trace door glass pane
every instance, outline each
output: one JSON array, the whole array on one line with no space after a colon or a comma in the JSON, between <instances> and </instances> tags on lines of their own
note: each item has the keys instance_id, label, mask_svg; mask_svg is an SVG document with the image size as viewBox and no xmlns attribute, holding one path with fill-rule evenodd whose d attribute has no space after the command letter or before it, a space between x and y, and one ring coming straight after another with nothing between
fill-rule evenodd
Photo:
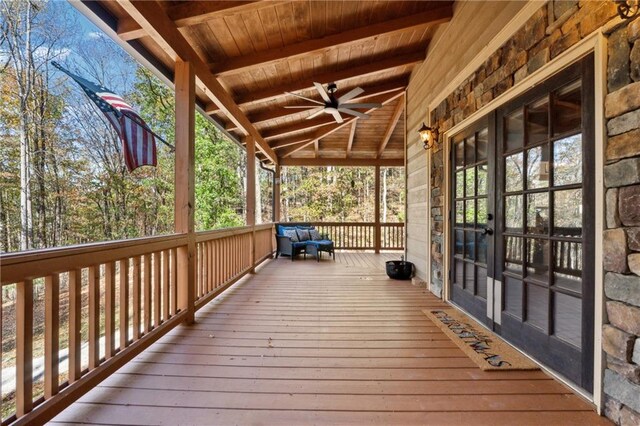
<instances>
[{"instance_id":1,"label":"door glass pane","mask_svg":"<svg viewBox=\"0 0 640 426\"><path fill-rule=\"evenodd\" d=\"M505 162L505 188L506 192L510 192L521 191L523 188L523 153L516 154L506 157Z\"/></svg>"},{"instance_id":2,"label":"door glass pane","mask_svg":"<svg viewBox=\"0 0 640 426\"><path fill-rule=\"evenodd\" d=\"M549 194L546 192L542 193L528 194L527 199L527 232L535 234L547 234L549 226Z\"/></svg>"},{"instance_id":3,"label":"door glass pane","mask_svg":"<svg viewBox=\"0 0 640 426\"><path fill-rule=\"evenodd\" d=\"M473 260L475 260L475 243L474 236L475 232L471 231L465 231L465 258Z\"/></svg>"},{"instance_id":4,"label":"door glass pane","mask_svg":"<svg viewBox=\"0 0 640 426\"><path fill-rule=\"evenodd\" d=\"M467 165L475 163L475 137L474 136L467 138L465 141L465 164Z\"/></svg>"},{"instance_id":5,"label":"door glass pane","mask_svg":"<svg viewBox=\"0 0 640 426\"><path fill-rule=\"evenodd\" d=\"M488 129L485 128L477 133L476 144L477 142L477 154L476 161L483 161L487 159L488 149Z\"/></svg>"},{"instance_id":6,"label":"door glass pane","mask_svg":"<svg viewBox=\"0 0 640 426\"><path fill-rule=\"evenodd\" d=\"M548 187L549 183L549 172L548 149L548 145L544 145L539 147L534 148L527 151L527 188L530 189Z\"/></svg>"},{"instance_id":7,"label":"door glass pane","mask_svg":"<svg viewBox=\"0 0 640 426\"><path fill-rule=\"evenodd\" d=\"M464 186L465 182L464 177L464 171L462 170L458 172L457 171L455 180L456 186L456 198L463 198L464 196Z\"/></svg>"},{"instance_id":8,"label":"door glass pane","mask_svg":"<svg viewBox=\"0 0 640 426\"><path fill-rule=\"evenodd\" d=\"M548 139L548 114L549 106L547 97L539 100L530 105L527 110L527 132L528 144L533 144Z\"/></svg>"},{"instance_id":9,"label":"door glass pane","mask_svg":"<svg viewBox=\"0 0 640 426\"><path fill-rule=\"evenodd\" d=\"M474 227L475 225L475 200L471 199L473 200L467 200L466 203L465 222L465 226L468 227Z\"/></svg>"},{"instance_id":10,"label":"door glass pane","mask_svg":"<svg viewBox=\"0 0 640 426\"><path fill-rule=\"evenodd\" d=\"M463 287L464 283L464 262L456 259L455 264L455 283L461 287Z\"/></svg>"},{"instance_id":11,"label":"door glass pane","mask_svg":"<svg viewBox=\"0 0 640 426\"><path fill-rule=\"evenodd\" d=\"M523 195L517 195L513 196L505 196L505 227L506 231L511 232L523 232L523 207L522 203L523 199Z\"/></svg>"},{"instance_id":12,"label":"door glass pane","mask_svg":"<svg viewBox=\"0 0 640 426\"><path fill-rule=\"evenodd\" d=\"M522 275L523 255L523 238L519 237L507 236L505 239L504 253L505 259L505 271L520 275Z\"/></svg>"},{"instance_id":13,"label":"door glass pane","mask_svg":"<svg viewBox=\"0 0 640 426\"><path fill-rule=\"evenodd\" d=\"M473 294L475 292L474 288L474 284L475 276L474 267L473 263L466 263L465 261L465 290L467 290Z\"/></svg>"},{"instance_id":14,"label":"door glass pane","mask_svg":"<svg viewBox=\"0 0 640 426\"><path fill-rule=\"evenodd\" d=\"M472 167L465 170L466 175L465 192L466 197L476 196L475 195L475 169L476 168Z\"/></svg>"},{"instance_id":15,"label":"door glass pane","mask_svg":"<svg viewBox=\"0 0 640 426\"><path fill-rule=\"evenodd\" d=\"M582 244L577 242L557 241L553 243L554 245L554 284L555 286L581 294L582 292Z\"/></svg>"},{"instance_id":16,"label":"door glass pane","mask_svg":"<svg viewBox=\"0 0 640 426\"><path fill-rule=\"evenodd\" d=\"M576 189L572 190L554 191L554 234L562 236L578 236L582 235L582 189Z\"/></svg>"},{"instance_id":17,"label":"door glass pane","mask_svg":"<svg viewBox=\"0 0 640 426\"><path fill-rule=\"evenodd\" d=\"M523 113L521 109L519 109L506 117L504 122L505 128L505 151L509 151L523 147Z\"/></svg>"},{"instance_id":18,"label":"door glass pane","mask_svg":"<svg viewBox=\"0 0 640 426\"><path fill-rule=\"evenodd\" d=\"M563 134L575 130L579 130L581 126L581 112L582 114L580 81L577 81L557 91L554 96L553 115L554 119L554 134Z\"/></svg>"},{"instance_id":19,"label":"door glass pane","mask_svg":"<svg viewBox=\"0 0 640 426\"><path fill-rule=\"evenodd\" d=\"M526 322L531 324L539 328L546 333L548 329L548 309L549 301L548 290L533 284L526 284L527 291L526 316Z\"/></svg>"},{"instance_id":20,"label":"door glass pane","mask_svg":"<svg viewBox=\"0 0 640 426\"><path fill-rule=\"evenodd\" d=\"M548 263L549 247L549 241L541 239L526 239L526 246L527 262L526 273L527 277L542 282L548 282L548 275L549 267Z\"/></svg>"},{"instance_id":21,"label":"door glass pane","mask_svg":"<svg viewBox=\"0 0 640 426\"><path fill-rule=\"evenodd\" d=\"M554 178L554 185L558 186L578 183L582 183L582 134L577 134L554 142L553 147L554 152L553 156Z\"/></svg>"},{"instance_id":22,"label":"door glass pane","mask_svg":"<svg viewBox=\"0 0 640 426\"><path fill-rule=\"evenodd\" d=\"M464 234L462 230L456 230L454 234L455 235L454 244L455 245L454 250L455 255L458 256L462 257L464 253Z\"/></svg>"},{"instance_id":23,"label":"door glass pane","mask_svg":"<svg viewBox=\"0 0 640 426\"><path fill-rule=\"evenodd\" d=\"M477 213L476 211L477 219L477 223L476 221L477 227L485 228L487 224L487 208L488 198L478 198L476 203L477 207Z\"/></svg>"},{"instance_id":24,"label":"door glass pane","mask_svg":"<svg viewBox=\"0 0 640 426\"><path fill-rule=\"evenodd\" d=\"M486 268L480 266L476 266L476 295L486 300L487 294L487 272Z\"/></svg>"},{"instance_id":25,"label":"door glass pane","mask_svg":"<svg viewBox=\"0 0 640 426\"><path fill-rule=\"evenodd\" d=\"M477 258L477 262L485 264L487 263L487 236L480 232L476 234Z\"/></svg>"},{"instance_id":26,"label":"door glass pane","mask_svg":"<svg viewBox=\"0 0 640 426\"><path fill-rule=\"evenodd\" d=\"M477 166L476 170L477 176L477 195L487 195L487 173L488 167L485 163L484 165Z\"/></svg>"},{"instance_id":27,"label":"door glass pane","mask_svg":"<svg viewBox=\"0 0 640 426\"><path fill-rule=\"evenodd\" d=\"M458 169L464 167L464 141L461 141L455 144L455 163L456 169Z\"/></svg>"},{"instance_id":28,"label":"door glass pane","mask_svg":"<svg viewBox=\"0 0 640 426\"><path fill-rule=\"evenodd\" d=\"M464 225L464 201L456 201L455 225L457 227L463 227Z\"/></svg>"},{"instance_id":29,"label":"door glass pane","mask_svg":"<svg viewBox=\"0 0 640 426\"><path fill-rule=\"evenodd\" d=\"M504 280L505 311L515 316L519 319L522 319L522 303L523 285L522 281L505 275Z\"/></svg>"},{"instance_id":30,"label":"door glass pane","mask_svg":"<svg viewBox=\"0 0 640 426\"><path fill-rule=\"evenodd\" d=\"M582 326L582 299L555 292L553 309L554 313L554 321L555 335L564 340L579 348L581 347Z\"/></svg>"}]
</instances>

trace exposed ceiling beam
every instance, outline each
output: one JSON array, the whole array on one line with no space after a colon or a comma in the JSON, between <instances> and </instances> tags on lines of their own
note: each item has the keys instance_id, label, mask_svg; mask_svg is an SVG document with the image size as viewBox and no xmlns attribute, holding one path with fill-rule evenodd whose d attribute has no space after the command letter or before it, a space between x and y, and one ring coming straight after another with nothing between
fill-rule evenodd
<instances>
[{"instance_id":1,"label":"exposed ceiling beam","mask_svg":"<svg viewBox=\"0 0 640 426\"><path fill-rule=\"evenodd\" d=\"M449 4L438 8L394 19L352 29L336 34L329 35L321 38L308 40L287 46L267 50L229 59L222 63L212 64L211 69L217 76L222 76L251 71L269 64L285 60L296 59L310 55L323 53L344 44L360 42L386 34L390 34L416 27L442 23L449 21L453 15L453 6Z\"/></svg>"},{"instance_id":2,"label":"exposed ceiling beam","mask_svg":"<svg viewBox=\"0 0 640 426\"><path fill-rule=\"evenodd\" d=\"M279 149L298 144L301 143L308 142L312 139L306 138L302 138L304 139L295 138L297 139L279 141L272 144L271 145L272 149L276 150Z\"/></svg>"},{"instance_id":3,"label":"exposed ceiling beam","mask_svg":"<svg viewBox=\"0 0 640 426\"><path fill-rule=\"evenodd\" d=\"M274 152L236 104L233 99L211 72L196 52L178 30L175 25L156 1L144 1L118 0L118 2L132 18L136 20L149 36L174 59L179 58L184 61L189 62L193 65L196 77L205 93L245 135L253 137L259 148L271 161L276 162L277 158Z\"/></svg>"},{"instance_id":4,"label":"exposed ceiling beam","mask_svg":"<svg viewBox=\"0 0 640 426\"><path fill-rule=\"evenodd\" d=\"M334 158L282 158L279 166L337 166L346 167L350 166L357 167L375 166L388 167L400 167L404 166L404 159L356 159Z\"/></svg>"},{"instance_id":5,"label":"exposed ceiling beam","mask_svg":"<svg viewBox=\"0 0 640 426\"><path fill-rule=\"evenodd\" d=\"M332 125L329 129L323 128L315 132L310 141L286 148L279 152L279 161L283 158L287 157L311 144L316 140L321 139L335 132L345 126L360 119L357 117L352 117L345 119L343 123ZM400 92L392 95L387 95L387 98L379 101L383 106L391 102L404 94L404 92ZM375 107L366 111L366 113L370 113L374 111Z\"/></svg>"},{"instance_id":6,"label":"exposed ceiling beam","mask_svg":"<svg viewBox=\"0 0 640 426\"><path fill-rule=\"evenodd\" d=\"M322 83L335 82L372 75L401 67L414 65L422 62L425 58L425 50L403 55L389 57L382 59L370 58L367 63L359 66L350 66L346 64L338 71L330 72L305 78L294 82L284 84L260 91L253 91L237 97L237 103L240 105L258 102L263 102L283 96L284 92L295 92L312 89L314 81Z\"/></svg>"},{"instance_id":7,"label":"exposed ceiling beam","mask_svg":"<svg viewBox=\"0 0 640 426\"><path fill-rule=\"evenodd\" d=\"M373 84L361 86L364 91L362 95L354 98L349 102L357 102L375 96L400 90L404 90L408 83L408 77L401 77L382 84ZM255 125L262 124L285 117L300 114L301 110L289 109L282 107L271 107L261 111L248 114L249 120ZM213 110L206 108L205 111L209 114L218 111L214 103L209 104ZM352 85L349 87L341 88L340 91L345 93L357 86ZM231 121L226 128L229 131L235 129L235 125ZM304 102L298 102L290 105L304 104Z\"/></svg>"},{"instance_id":8,"label":"exposed ceiling beam","mask_svg":"<svg viewBox=\"0 0 640 426\"><path fill-rule=\"evenodd\" d=\"M333 116L324 115L318 118L310 120L305 119L290 125L269 129L262 132L263 136L265 140L276 139L294 133L306 130L310 130L316 128L328 125L334 124L335 120Z\"/></svg>"},{"instance_id":9,"label":"exposed ceiling beam","mask_svg":"<svg viewBox=\"0 0 640 426\"><path fill-rule=\"evenodd\" d=\"M355 137L356 130L358 121L354 121L351 127L346 151L346 158L349 158L351 155L351 153Z\"/></svg>"},{"instance_id":10,"label":"exposed ceiling beam","mask_svg":"<svg viewBox=\"0 0 640 426\"><path fill-rule=\"evenodd\" d=\"M169 7L166 10L168 16L174 23L176 27L181 28L195 25L206 22L216 17L232 14L239 13L246 10L252 10L257 9L260 2L252 1L189 1ZM125 18L118 21L117 32L121 39L128 41L140 38L148 35L146 31L132 18ZM262 7L281 3L283 2L264 2Z\"/></svg>"},{"instance_id":11,"label":"exposed ceiling beam","mask_svg":"<svg viewBox=\"0 0 640 426\"><path fill-rule=\"evenodd\" d=\"M404 109L405 102L404 102L403 98L400 98L392 116L389 122L388 126L378 147L377 154L378 159L384 151L396 127L400 117Z\"/></svg>"}]
</instances>

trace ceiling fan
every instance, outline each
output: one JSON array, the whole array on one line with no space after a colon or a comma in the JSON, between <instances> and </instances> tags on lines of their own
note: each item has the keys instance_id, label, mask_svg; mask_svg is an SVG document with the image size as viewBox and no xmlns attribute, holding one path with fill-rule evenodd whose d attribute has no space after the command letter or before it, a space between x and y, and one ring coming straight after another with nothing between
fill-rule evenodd
<instances>
[{"instance_id":1,"label":"ceiling fan","mask_svg":"<svg viewBox=\"0 0 640 426\"><path fill-rule=\"evenodd\" d=\"M337 89L336 83L328 83L326 91L321 83L314 82L314 86L322 98L323 102L318 101L301 95L289 92L285 93L307 101L315 105L285 106L285 108L305 108L312 109L313 113L306 119L311 119L323 113L331 114L337 123L344 123L341 112L346 114L365 119L369 117L367 114L354 110L357 109L368 109L379 108L383 105L379 103L347 103L352 99L362 94L365 91L360 87L355 88L340 97L334 96Z\"/></svg>"}]
</instances>

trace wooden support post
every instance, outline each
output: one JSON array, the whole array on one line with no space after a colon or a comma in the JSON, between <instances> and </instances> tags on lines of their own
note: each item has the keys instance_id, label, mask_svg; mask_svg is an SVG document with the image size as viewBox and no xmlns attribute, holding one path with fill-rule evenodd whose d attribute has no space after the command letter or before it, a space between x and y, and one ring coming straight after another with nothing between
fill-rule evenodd
<instances>
[{"instance_id":1,"label":"wooden support post","mask_svg":"<svg viewBox=\"0 0 640 426\"><path fill-rule=\"evenodd\" d=\"M274 221L279 223L280 219L281 199L281 168L279 164L276 164L275 169L275 184L273 189L274 193Z\"/></svg>"},{"instance_id":2,"label":"wooden support post","mask_svg":"<svg viewBox=\"0 0 640 426\"><path fill-rule=\"evenodd\" d=\"M374 211L375 229L375 253L380 253L381 245L381 240L380 211L380 166L375 166L375 207Z\"/></svg>"},{"instance_id":3,"label":"wooden support post","mask_svg":"<svg viewBox=\"0 0 640 426\"><path fill-rule=\"evenodd\" d=\"M60 298L59 275L55 274L45 277L45 398L50 398L58 393L59 387L59 324Z\"/></svg>"},{"instance_id":4,"label":"wooden support post","mask_svg":"<svg viewBox=\"0 0 640 426\"><path fill-rule=\"evenodd\" d=\"M250 249L251 254L250 258L251 270L253 274L256 261L255 250L256 242L255 233L256 211L256 173L255 140L250 136L246 138L246 171L247 175L246 190L246 224L253 227Z\"/></svg>"},{"instance_id":5,"label":"wooden support post","mask_svg":"<svg viewBox=\"0 0 640 426\"><path fill-rule=\"evenodd\" d=\"M175 131L176 150L175 155L175 232L187 234L187 246L177 248L177 263L178 309L187 311L186 321L189 325L195 321L195 264L196 248L194 228L195 190L195 86L195 79L194 70L191 63L177 60L175 66L175 111L176 116Z\"/></svg>"},{"instance_id":6,"label":"wooden support post","mask_svg":"<svg viewBox=\"0 0 640 426\"><path fill-rule=\"evenodd\" d=\"M32 376L33 348L33 284L32 280L26 280L16 284L16 398L16 414L19 418L33 409L33 380Z\"/></svg>"}]
</instances>

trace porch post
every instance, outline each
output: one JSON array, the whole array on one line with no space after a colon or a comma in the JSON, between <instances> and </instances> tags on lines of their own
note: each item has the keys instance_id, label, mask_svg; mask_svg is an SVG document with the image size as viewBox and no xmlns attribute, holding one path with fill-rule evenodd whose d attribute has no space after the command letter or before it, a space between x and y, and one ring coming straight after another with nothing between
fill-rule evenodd
<instances>
[{"instance_id":1,"label":"porch post","mask_svg":"<svg viewBox=\"0 0 640 426\"><path fill-rule=\"evenodd\" d=\"M275 184L273 189L274 193L273 192L274 200L274 221L279 223L280 219L280 214L281 192L281 181L280 183L281 175L281 168L279 164L275 164Z\"/></svg>"},{"instance_id":2,"label":"porch post","mask_svg":"<svg viewBox=\"0 0 640 426\"><path fill-rule=\"evenodd\" d=\"M190 324L194 322L195 316L195 259L196 249L194 227L195 188L195 77L193 68L191 64L177 59L175 67L175 140L176 144L175 165L175 233L187 234L187 246L177 248L177 267L178 309L187 311L186 323Z\"/></svg>"},{"instance_id":3,"label":"porch post","mask_svg":"<svg viewBox=\"0 0 640 426\"><path fill-rule=\"evenodd\" d=\"M255 248L256 238L255 240L256 202L256 172L255 163L256 159L255 154L255 141L253 137L249 136L245 138L246 150L246 171L247 175L246 180L246 225L253 227L250 252L251 252L251 272L254 272L255 262L256 264Z\"/></svg>"},{"instance_id":4,"label":"porch post","mask_svg":"<svg viewBox=\"0 0 640 426\"><path fill-rule=\"evenodd\" d=\"M374 210L375 226L375 253L380 253L381 245L381 237L380 214L380 166L375 166L375 206Z\"/></svg>"}]
</instances>

